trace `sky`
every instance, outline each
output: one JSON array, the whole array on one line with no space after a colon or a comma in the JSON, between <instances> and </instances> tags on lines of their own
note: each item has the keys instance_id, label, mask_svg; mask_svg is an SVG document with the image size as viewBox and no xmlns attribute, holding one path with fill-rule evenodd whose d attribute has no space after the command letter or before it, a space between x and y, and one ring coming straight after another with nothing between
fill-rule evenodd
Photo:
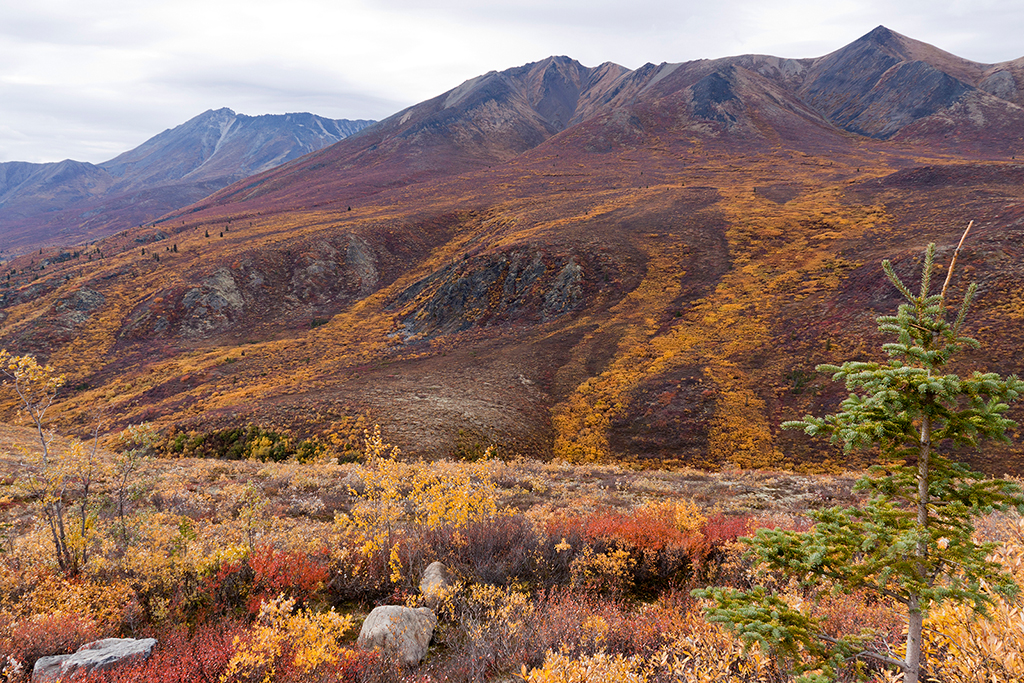
<instances>
[{"instance_id":1,"label":"sky","mask_svg":"<svg viewBox=\"0 0 1024 683\"><path fill-rule=\"evenodd\" d=\"M610 60L632 69L647 64L755 53L797 58L821 56L842 47L880 25L973 61L993 63L1024 57L1024 2L1017 0L493 0L364 0L0 0L0 162L105 161L207 110L224 107L249 115L309 112L330 118L380 119L446 91L477 75L538 61L552 55L567 55L590 67Z\"/></svg>"}]
</instances>

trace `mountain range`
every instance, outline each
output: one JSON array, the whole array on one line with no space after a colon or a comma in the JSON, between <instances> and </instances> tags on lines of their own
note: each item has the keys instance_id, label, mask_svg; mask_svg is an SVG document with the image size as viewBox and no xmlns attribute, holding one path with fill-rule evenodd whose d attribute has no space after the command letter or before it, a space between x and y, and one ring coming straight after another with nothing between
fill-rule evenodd
<instances>
[{"instance_id":1,"label":"mountain range","mask_svg":"<svg viewBox=\"0 0 1024 683\"><path fill-rule=\"evenodd\" d=\"M138 225L195 201L224 186L344 139L374 122L368 121L333 120L306 113L277 115L245 116L225 108L207 111L177 127L164 131L136 148L100 164L72 161L39 164L23 162L0 163L0 249L22 251L45 245L67 245L101 237L134 225Z\"/></svg>"},{"instance_id":2,"label":"mountain range","mask_svg":"<svg viewBox=\"0 0 1024 683\"><path fill-rule=\"evenodd\" d=\"M222 187L204 198L85 247L51 249L18 257L0 274L0 340L12 351L37 353L68 373L72 382L59 407L62 429L85 430L99 405L117 425L150 420L170 434L202 435L248 423L324 439L376 420L405 451L423 455L474 455L493 443L500 453L663 466L836 468L862 466L870 455L846 454L777 429L781 421L836 408L844 390L814 372L816 364L879 356L875 316L894 311L900 296L887 282L879 263L888 258L907 281L915 280L925 244L936 242L944 265L969 221L975 225L959 260L961 275L980 284L969 332L984 348L967 354L963 367L1024 372L1020 326L1024 303L1024 163L1024 60L980 65L880 27L849 45L815 60L753 55L627 69L610 63L590 68L564 56L482 75L329 146ZM1024 471L1021 447L1003 445L969 456L977 466L998 473ZM961 295L967 284L956 278L950 292Z\"/></svg>"}]
</instances>

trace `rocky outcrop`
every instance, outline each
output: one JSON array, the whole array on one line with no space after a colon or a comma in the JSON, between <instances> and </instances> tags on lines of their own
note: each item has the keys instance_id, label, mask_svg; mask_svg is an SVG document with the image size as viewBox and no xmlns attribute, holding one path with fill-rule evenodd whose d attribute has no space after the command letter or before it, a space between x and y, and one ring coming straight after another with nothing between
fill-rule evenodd
<instances>
[{"instance_id":1,"label":"rocky outcrop","mask_svg":"<svg viewBox=\"0 0 1024 683\"><path fill-rule=\"evenodd\" d=\"M182 299L182 305L187 312L183 327L184 334L191 337L200 336L214 329L226 326L243 307L244 301L233 276L227 268L221 268L203 282L201 286L189 289Z\"/></svg>"},{"instance_id":2,"label":"rocky outcrop","mask_svg":"<svg viewBox=\"0 0 1024 683\"><path fill-rule=\"evenodd\" d=\"M102 293L88 287L82 288L56 301L54 305L54 312L62 328L73 329L87 321L92 313L107 301Z\"/></svg>"},{"instance_id":3,"label":"rocky outcrop","mask_svg":"<svg viewBox=\"0 0 1024 683\"><path fill-rule=\"evenodd\" d=\"M75 653L43 657L36 661L32 674L31 683L40 683L59 680L76 675L83 675L96 670L104 670L130 662L147 659L150 655L157 641L153 639L109 638L82 645Z\"/></svg>"},{"instance_id":4,"label":"rocky outcrop","mask_svg":"<svg viewBox=\"0 0 1024 683\"><path fill-rule=\"evenodd\" d=\"M392 308L404 307L407 312L401 315L406 340L465 330L475 326L486 327L515 320L533 322L546 321L574 310L583 300L584 269L572 256L563 261L546 258L544 254L515 251L502 254L488 254L443 267L404 290L392 304Z\"/></svg>"},{"instance_id":5,"label":"rocky outcrop","mask_svg":"<svg viewBox=\"0 0 1024 683\"><path fill-rule=\"evenodd\" d=\"M352 233L290 245L280 249L248 252L229 266L225 265L213 271L183 273L189 285L175 284L156 291L138 304L125 319L120 336L134 341L181 336L191 340L211 337L237 328L240 323L249 326L292 327L309 324L310 319L328 319L358 299L367 297L401 271L395 264L407 263L419 245L397 248L394 254ZM387 270L381 271L381 258L386 261Z\"/></svg>"},{"instance_id":6,"label":"rocky outcrop","mask_svg":"<svg viewBox=\"0 0 1024 683\"><path fill-rule=\"evenodd\" d=\"M364 622L357 641L358 647L379 649L393 657L406 666L413 666L419 664L427 654L428 647L438 620L430 608L411 608L393 605L376 607L368 616Z\"/></svg>"}]
</instances>

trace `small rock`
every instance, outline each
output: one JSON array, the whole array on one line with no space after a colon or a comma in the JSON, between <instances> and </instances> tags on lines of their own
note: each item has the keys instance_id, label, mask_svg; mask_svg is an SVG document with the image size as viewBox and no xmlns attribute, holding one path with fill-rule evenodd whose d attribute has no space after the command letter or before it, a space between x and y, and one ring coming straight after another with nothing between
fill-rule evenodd
<instances>
[{"instance_id":1,"label":"small rock","mask_svg":"<svg viewBox=\"0 0 1024 683\"><path fill-rule=\"evenodd\" d=\"M452 583L446 566L441 561L436 561L427 566L419 584L419 589L423 597L425 606L435 609L449 595L452 589Z\"/></svg>"},{"instance_id":2,"label":"small rock","mask_svg":"<svg viewBox=\"0 0 1024 683\"><path fill-rule=\"evenodd\" d=\"M419 664L426 655L437 621L434 611L426 607L412 608L391 605L375 607L364 622L357 641L358 646L366 648L376 648L396 657L403 665L412 666Z\"/></svg>"},{"instance_id":3,"label":"small rock","mask_svg":"<svg viewBox=\"0 0 1024 683\"><path fill-rule=\"evenodd\" d=\"M341 485L345 487L348 492L358 495L362 494L365 489L365 483L361 476L356 471L351 471L340 481Z\"/></svg>"},{"instance_id":4,"label":"small rock","mask_svg":"<svg viewBox=\"0 0 1024 683\"><path fill-rule=\"evenodd\" d=\"M34 665L31 682L38 683L53 681L76 674L86 674L95 670L104 670L129 661L148 658L157 642L155 639L108 638L83 645L74 653L40 658Z\"/></svg>"}]
</instances>

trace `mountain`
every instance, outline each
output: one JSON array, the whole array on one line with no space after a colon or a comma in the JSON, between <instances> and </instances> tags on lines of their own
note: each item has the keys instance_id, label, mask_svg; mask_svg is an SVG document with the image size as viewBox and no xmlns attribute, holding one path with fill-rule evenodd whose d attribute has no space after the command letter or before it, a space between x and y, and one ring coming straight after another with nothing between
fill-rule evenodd
<instances>
[{"instance_id":1,"label":"mountain","mask_svg":"<svg viewBox=\"0 0 1024 683\"><path fill-rule=\"evenodd\" d=\"M0 275L0 341L11 351L37 353L69 374L69 387L56 408L62 430L84 430L100 405L114 425L152 421L177 443L214 443L229 429L252 423L299 438L358 439L359 426L375 420L407 454L475 456L494 443L499 453L585 461L620 460L642 465L827 469L865 466L871 454L848 454L778 430L781 421L835 409L844 392L814 372L816 364L879 357L874 317L894 310L900 299L879 267L888 258L903 278L915 279L927 242L939 244L938 263L946 265L968 221L975 225L959 258L960 274L980 284L968 331L984 344L964 365L1003 373L1024 372L1020 333L1024 271L1024 175L1019 61L977 65L880 27L845 48L812 60L753 55L627 69L611 64L590 68L563 56L481 76L318 151L249 177L149 224L124 230L82 250L52 249L15 258ZM1021 446L1000 445L970 456L976 465L994 473L1024 472ZM955 277L950 291L962 296L966 283Z\"/></svg>"},{"instance_id":2,"label":"mountain","mask_svg":"<svg viewBox=\"0 0 1024 683\"><path fill-rule=\"evenodd\" d=\"M293 206L318 201L341 202L375 193L381 189L432 179L505 162L534 147L581 119L591 100L602 97L628 69L609 63L590 69L566 57L552 57L537 63L477 77L439 96L399 112L351 139L288 166L279 173L270 171L235 185L198 206L205 206L260 197L289 196Z\"/></svg>"},{"instance_id":3,"label":"mountain","mask_svg":"<svg viewBox=\"0 0 1024 683\"><path fill-rule=\"evenodd\" d=\"M365 128L371 121L332 120L306 113L247 117L225 108L204 113L175 128L167 130L134 149L98 165L72 161L44 164L17 162L0 163L0 249L22 251L49 243L72 245L142 223L197 200L230 183L281 164L334 143Z\"/></svg>"},{"instance_id":4,"label":"mountain","mask_svg":"<svg viewBox=\"0 0 1024 683\"><path fill-rule=\"evenodd\" d=\"M373 121L332 120L306 113L249 117L225 108L206 112L173 129L163 132L134 149L99 165L116 180L115 190L126 191L179 181L221 181L226 178L239 179L264 171L303 155L333 144L365 128Z\"/></svg>"},{"instance_id":5,"label":"mountain","mask_svg":"<svg viewBox=\"0 0 1024 683\"><path fill-rule=\"evenodd\" d=\"M303 207L314 201L347 203L386 189L500 164L563 133L574 136L591 129L591 149L603 149L619 140L634 145L646 136L637 122L654 115L653 126L713 133L726 128L733 142L764 151L781 141L808 151L857 143L844 133L958 151L966 147L985 156L1007 159L1024 150L1024 59L993 65L973 63L880 26L854 43L820 58L799 60L753 55L675 64L646 65L634 71L609 63L590 69L566 57L554 57L521 67L476 77L441 95L389 117L363 135L225 189L189 210L252 200L282 209Z\"/></svg>"}]
</instances>

